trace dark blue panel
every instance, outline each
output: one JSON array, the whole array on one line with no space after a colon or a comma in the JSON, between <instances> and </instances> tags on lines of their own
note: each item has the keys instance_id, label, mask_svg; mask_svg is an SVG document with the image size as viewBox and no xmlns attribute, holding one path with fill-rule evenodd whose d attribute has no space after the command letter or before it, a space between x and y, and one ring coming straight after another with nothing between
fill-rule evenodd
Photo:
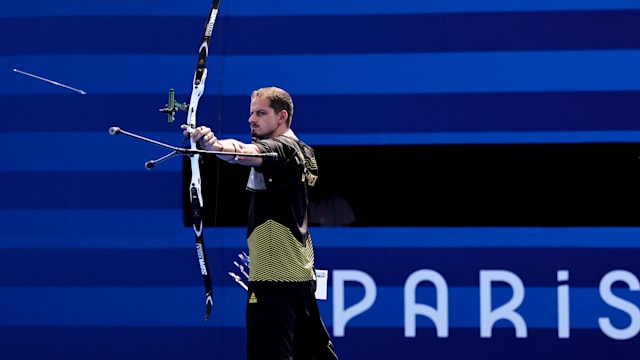
<instances>
[{"instance_id":1,"label":"dark blue panel","mask_svg":"<svg viewBox=\"0 0 640 360\"><path fill-rule=\"evenodd\" d=\"M317 3L301 2L297 0L279 0L276 7L273 3L266 3L262 0L237 0L232 2L222 2L220 9L222 13L234 16L240 15L263 16L296 16L312 14L347 14L418 13L480 12L554 10L637 9L639 5L632 0L558 0L551 2L543 2L534 0L512 1L488 1L460 0L440 2L422 1L408 1L396 2L391 7L387 1L365 0L336 1ZM175 0L155 0L152 7L145 1L129 1L123 0L93 3L82 0L66 0L53 6L46 0L30 0L30 8L26 8L19 2L7 2L3 7L3 11L0 16L9 17L54 16L87 16L92 14L119 15L127 16L141 14L149 16L155 15L170 16L182 15L201 16L208 9L206 1L183 1L179 7L175 7Z\"/></svg>"},{"instance_id":2,"label":"dark blue panel","mask_svg":"<svg viewBox=\"0 0 640 360\"><path fill-rule=\"evenodd\" d=\"M470 13L316 16L218 17L211 44L212 51L222 51L225 55L246 54L388 53L416 52L496 51L537 50L631 49L640 48L640 39L633 35L640 18L640 11L595 11ZM8 33L25 34L21 37L8 37L0 50L0 54L123 53L192 53L197 51L204 21L203 17L56 17L0 19L0 26ZM289 34L287 41L267 41L256 35L256 29L267 29L274 34ZM27 36L30 40L30 46L25 46L23 40ZM116 28L119 34L130 34L122 37L113 32Z\"/></svg>"},{"instance_id":3,"label":"dark blue panel","mask_svg":"<svg viewBox=\"0 0 640 360\"><path fill-rule=\"evenodd\" d=\"M438 272L447 279L448 286L478 286L479 271L485 269L503 269L516 273L527 286L557 286L556 270L570 270L569 284L574 287L597 287L602 277L613 269L623 269L640 274L640 264L636 261L640 254L640 249L549 249L479 248L449 249L445 248L383 249L338 249L325 247L317 249L317 265L330 269L362 269L375 279L377 286L402 286L410 274L421 269L431 269ZM103 249L0 249L0 273L13 275L0 278L0 285L13 286L199 286L202 280L196 270L195 251L183 249L131 249L125 250ZM233 263L241 249L216 249L208 251L212 273L225 274L230 271L239 272ZM214 276L215 283L230 286L232 280L225 276Z\"/></svg>"},{"instance_id":4,"label":"dark blue panel","mask_svg":"<svg viewBox=\"0 0 640 360\"><path fill-rule=\"evenodd\" d=\"M137 173L117 172L88 172L84 173L68 172L62 172L2 173L0 180L0 208L5 209L108 209L177 208L182 206L182 193L187 190L182 185L182 173L154 172L154 173L142 171Z\"/></svg>"},{"instance_id":5,"label":"dark blue panel","mask_svg":"<svg viewBox=\"0 0 640 360\"><path fill-rule=\"evenodd\" d=\"M391 227L376 226L372 227L313 227L311 231L316 251L326 248L332 248L325 254L329 259L333 251L345 248L354 254L360 249L388 249L401 250L441 248L455 249L460 248L506 248L521 249L542 248L552 252L556 249L577 249L581 248L596 249L640 249L640 226L614 226L471 226L449 227L445 226ZM133 210L111 209L101 209L89 211L66 210L62 211L9 209L0 211L0 219L14 226L1 228L3 237L0 247L19 249L83 248L92 249L173 248L189 247L179 237L192 233L190 225L185 228L175 227L176 222L182 217L182 208L168 209L137 209ZM211 246L231 251L232 258L246 246L246 226L222 227L214 226L211 231L215 233L217 239ZM91 233L91 242L83 241L84 237L77 237L73 235ZM101 233L92 233L98 227Z\"/></svg>"},{"instance_id":6,"label":"dark blue panel","mask_svg":"<svg viewBox=\"0 0 640 360\"><path fill-rule=\"evenodd\" d=\"M640 253L640 249L566 249L522 248L518 249L508 248L463 248L449 249L445 248L383 249L340 249L341 251L325 247L317 249L317 263L331 269L364 269L375 279L378 286L392 285L397 286L404 283L405 279L413 272L420 269L432 269L441 273L451 286L478 286L478 272L482 269L506 269L519 275L527 286L557 286L556 270L571 269L570 284L574 286L585 286L596 287L604 274L613 269L623 268L640 274L640 264L636 261Z\"/></svg>"},{"instance_id":7,"label":"dark blue panel","mask_svg":"<svg viewBox=\"0 0 640 360\"><path fill-rule=\"evenodd\" d=\"M240 360L245 358L244 345L245 337L243 328L216 328L203 326L203 327L68 327L0 327L0 347L4 359L83 359L102 360L125 359L235 359Z\"/></svg>"},{"instance_id":8,"label":"dark blue panel","mask_svg":"<svg viewBox=\"0 0 640 360\"><path fill-rule=\"evenodd\" d=\"M471 132L512 131L631 130L640 129L640 110L636 104L640 101L640 92L563 92L551 93L538 92L532 93L419 94L316 96L299 95L295 97L298 116L292 125L298 132L321 133L378 133L409 132ZM229 101L226 109L230 111L239 107L242 101L235 105ZM326 110L317 111L319 105ZM328 111L336 116L326 116Z\"/></svg>"},{"instance_id":9,"label":"dark blue panel","mask_svg":"<svg viewBox=\"0 0 640 360\"><path fill-rule=\"evenodd\" d=\"M291 56L250 55L246 56L210 56L208 65L211 79L208 94L249 95L255 88L276 83L296 94L318 94L329 95L352 94L491 93L591 91L638 91L640 72L635 65L640 62L640 50L483 52L374 54L322 54ZM118 54L111 56L78 54L74 55L8 56L0 57L0 66L8 68L15 67L71 84L91 94L162 94L166 99L167 89L184 83L180 89L191 88L190 80L193 76L193 55L138 55ZM0 87L0 94L5 95L54 93L69 94L71 90L21 75L16 72L8 86ZM597 76L592 75L597 68Z\"/></svg>"},{"instance_id":10,"label":"dark blue panel","mask_svg":"<svg viewBox=\"0 0 640 360\"><path fill-rule=\"evenodd\" d=\"M202 280L197 265L197 259L195 250L181 249L135 249L123 250L101 249L54 249L34 251L6 249L0 250L0 269L5 274L13 274L0 278L0 285L5 286L201 286Z\"/></svg>"},{"instance_id":11,"label":"dark blue panel","mask_svg":"<svg viewBox=\"0 0 640 360\"><path fill-rule=\"evenodd\" d=\"M572 331L570 340L557 338L557 332L553 330L530 330L527 339L516 339L513 329L494 329L492 339L480 338L480 330L476 328L464 329L451 329L448 338L437 338L434 329L420 329L415 338L404 338L403 329L375 328L366 329L347 329L345 338L334 338L339 357L347 359L481 359L493 360L588 359L635 359L639 347L636 341L616 341L608 338L599 331Z\"/></svg>"},{"instance_id":12,"label":"dark blue panel","mask_svg":"<svg viewBox=\"0 0 640 360\"><path fill-rule=\"evenodd\" d=\"M35 128L42 132L95 131L106 133L111 126L119 126L128 131L135 132L174 132L179 142L182 131L180 125L186 123L187 114L183 111L176 113L174 123L169 123L166 115L158 110L166 106L168 96L163 94L128 94L124 88L123 93L110 95L104 94L79 96L73 93L66 94L28 95L10 95L3 98L0 103L6 104L5 117L28 119L29 127L19 121L8 121L0 124L0 131L31 131ZM198 105L198 122L210 123L217 119L220 106L220 96L204 94ZM244 100L231 102L233 106L241 102L243 107L235 109L235 113L242 112L243 120L248 116L249 93L241 99ZM175 99L178 103L188 102L190 94L176 92ZM236 123L240 120L227 119L225 123ZM67 121L79 116L82 121ZM166 90L167 95L169 89L158 89L159 93ZM242 131L248 133L245 126ZM72 111L71 116L65 111Z\"/></svg>"},{"instance_id":13,"label":"dark blue panel","mask_svg":"<svg viewBox=\"0 0 640 360\"><path fill-rule=\"evenodd\" d=\"M165 54L170 53L197 53L200 44L202 31L205 21L204 17L153 17L149 16L123 17L77 16L79 17L45 17L0 19L0 27L7 33L20 34L20 36L7 36L0 50L0 54L57 54L78 53L101 54L130 53L130 54L145 53ZM28 41L28 47L24 42Z\"/></svg>"},{"instance_id":14,"label":"dark blue panel","mask_svg":"<svg viewBox=\"0 0 640 360\"><path fill-rule=\"evenodd\" d=\"M382 53L488 51L606 49L628 49L640 47L640 39L631 35L640 20L640 11L586 11L582 12L525 12L503 13L456 13L348 16L310 16L254 18L231 18L228 24L224 23L219 37L213 40L223 42L221 47L226 54L294 54L337 53ZM275 43L255 36L255 29L268 29L274 33L289 33L292 37L287 41Z\"/></svg>"},{"instance_id":15,"label":"dark blue panel","mask_svg":"<svg viewBox=\"0 0 640 360\"><path fill-rule=\"evenodd\" d=\"M433 132L581 131L598 130L640 130L640 91L617 92L565 92L438 94L309 95L293 95L295 104L293 128L300 133L334 133L339 134ZM109 127L117 125L129 131L152 131L175 132L178 141L181 131L178 126L186 121L186 113L178 112L175 123L168 124L166 116L158 111L167 102L164 97L158 94L79 96L71 94L61 95L5 96L8 105L3 112L7 119L29 118L30 127L19 121L4 122L1 126L2 131L31 131L34 127L40 131L93 131L106 132ZM230 96L204 95L199 104L198 123L209 125L228 134L248 134L247 122L249 102L249 93L245 96ZM67 126L54 118L51 109L59 108L62 104L72 105L74 113L91 114L89 121L75 122ZM176 94L176 99L182 101L188 99L188 94Z\"/></svg>"},{"instance_id":16,"label":"dark blue panel","mask_svg":"<svg viewBox=\"0 0 640 360\"><path fill-rule=\"evenodd\" d=\"M524 360L555 359L634 359L639 351L637 341L618 341L610 339L597 330L572 330L570 339L558 339L556 330L529 329L528 338L516 339L513 329L494 329L492 338L480 338L479 328L451 329L447 338L437 338L433 328L419 329L415 338L405 338L401 328L347 328L346 336L332 338L340 359L470 359L477 358L499 360L511 360L515 358ZM6 359L29 359L46 358L111 360L115 358L148 359L212 359L241 360L245 358L244 343L245 339L244 328L176 327L156 327L150 328L128 327L56 327L2 327L0 331L0 346Z\"/></svg>"}]
</instances>

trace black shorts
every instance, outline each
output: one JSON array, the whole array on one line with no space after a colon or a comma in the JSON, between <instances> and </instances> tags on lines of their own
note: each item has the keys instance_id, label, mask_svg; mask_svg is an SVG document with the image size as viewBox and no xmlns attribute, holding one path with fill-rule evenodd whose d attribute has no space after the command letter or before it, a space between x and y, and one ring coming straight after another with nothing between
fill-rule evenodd
<instances>
[{"instance_id":1,"label":"black shorts","mask_svg":"<svg viewBox=\"0 0 640 360\"><path fill-rule=\"evenodd\" d=\"M247 351L247 360L290 360L337 359L333 350L329 335L319 313L318 305L315 296L315 281L296 283L270 282L249 282L248 286L246 311Z\"/></svg>"}]
</instances>

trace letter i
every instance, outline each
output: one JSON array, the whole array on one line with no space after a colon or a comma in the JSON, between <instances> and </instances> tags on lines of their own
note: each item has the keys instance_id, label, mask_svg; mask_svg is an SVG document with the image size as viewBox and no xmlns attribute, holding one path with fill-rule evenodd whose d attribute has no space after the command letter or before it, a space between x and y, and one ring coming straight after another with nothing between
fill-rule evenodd
<instances>
[{"instance_id":1,"label":"letter i","mask_svg":"<svg viewBox=\"0 0 640 360\"><path fill-rule=\"evenodd\" d=\"M570 338L570 319L569 315L570 311L569 298L569 287L568 283L569 277L569 270L557 270L557 280L560 284L557 289L558 305L557 309L558 311L558 338Z\"/></svg>"}]
</instances>

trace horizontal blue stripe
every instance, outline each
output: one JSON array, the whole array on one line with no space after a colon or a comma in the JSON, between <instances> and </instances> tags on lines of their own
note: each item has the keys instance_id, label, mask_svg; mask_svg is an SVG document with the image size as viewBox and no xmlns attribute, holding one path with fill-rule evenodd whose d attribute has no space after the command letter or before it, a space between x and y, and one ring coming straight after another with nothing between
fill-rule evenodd
<instances>
[{"instance_id":1,"label":"horizontal blue stripe","mask_svg":"<svg viewBox=\"0 0 640 360\"><path fill-rule=\"evenodd\" d=\"M640 40L631 34L640 20L640 11L577 11L565 12L450 14L334 16L310 16L242 17L220 18L216 23L210 46L213 52L229 55L348 54L387 53L501 51L635 49L640 48ZM196 54L205 20L195 17L86 17L62 17L0 19L0 26L9 33L22 35L7 38L0 51L4 55L53 54ZM268 28L275 33L284 33L294 28L289 41L274 44L253 36L256 30ZM38 39L36 45L24 39ZM113 35L115 28L122 36ZM89 28L93 31L77 31Z\"/></svg>"},{"instance_id":2,"label":"horizontal blue stripe","mask_svg":"<svg viewBox=\"0 0 640 360\"><path fill-rule=\"evenodd\" d=\"M183 199L182 194L185 190L181 173L158 172L137 172L133 173L121 172L44 172L27 173L17 172L2 173L0 180L0 208L5 209L113 209L172 208L181 207Z\"/></svg>"},{"instance_id":3,"label":"horizontal blue stripe","mask_svg":"<svg viewBox=\"0 0 640 360\"><path fill-rule=\"evenodd\" d=\"M372 144L397 143L534 142L539 139L543 142L599 141L636 139L640 124L637 120L640 116L640 91L627 92L564 92L419 94L319 95L293 94L296 109L293 126L297 134L311 144L363 144L366 140ZM117 139L107 136L107 129L114 126L176 146L180 146L183 139L180 125L186 123L186 112L177 112L174 124L168 124L166 116L157 110L166 103L166 95L152 94L91 95L81 96L72 93L67 95L9 95L3 98L7 103L4 114L8 118L30 118L29 128L19 121L4 123L0 129L3 143L9 148L21 148L24 140L20 133L37 129L36 138L42 131L45 141L64 141L77 146L63 146L49 150L64 152L75 151L78 157L86 153L108 164L105 154L114 160L138 160L147 156L155 156L165 150L130 139ZM228 96L208 95L199 101L197 123L212 126L221 137L233 137L246 141L250 140L247 120L249 95ZM325 113L316 110L318 103L328 108L340 109L341 116L327 117ZM107 103L114 107L127 103L133 104L121 112L100 111ZM60 104L73 104L74 112L50 113ZM189 95L181 92L174 95L180 102L189 99ZM77 147L86 149L78 155ZM20 156L21 152L14 154L1 156ZM129 156L122 155L120 151L129 152ZM384 107L369 106L383 103ZM78 134L72 132L98 132ZM21 151L37 151L26 148Z\"/></svg>"},{"instance_id":4,"label":"horizontal blue stripe","mask_svg":"<svg viewBox=\"0 0 640 360\"><path fill-rule=\"evenodd\" d=\"M639 130L640 126L636 120L640 115L640 111L636 105L640 100L640 91L627 92L473 93L443 94L418 93L414 94L324 95L293 94L299 121L295 121L294 127L298 133L330 133L457 132L569 131L612 130ZM186 121L186 113L179 111L173 124L168 123L165 115L157 111L166 101L166 96L156 94L79 96L69 95L15 95L5 97L9 104L5 116L28 116L33 119L32 125L40 131L98 131L104 135L109 127L117 125L128 131L174 132L173 136L161 140L176 146L182 139L180 125ZM208 124L223 133L248 134L247 118L249 95L228 96L210 95L200 99L198 110L198 123ZM61 103L73 103L78 115L69 114L57 122L48 109ZM125 113L115 118L114 113L95 111L105 104L122 104L128 102L134 105ZM340 108L343 116L333 119L313 110L320 102L330 108ZM3 132L27 130L19 121L2 126ZM188 93L178 93L175 99L189 99ZM429 121L416 121L428 110ZM91 121L80 121L82 115L91 113ZM382 102L389 105L381 108L367 105ZM395 117L393 122L377 120ZM611 117L612 111L618 115Z\"/></svg>"},{"instance_id":5,"label":"horizontal blue stripe","mask_svg":"<svg viewBox=\"0 0 640 360\"><path fill-rule=\"evenodd\" d=\"M0 292L6 309L12 309L0 318L0 326L114 326L139 327L143 326L200 327L209 326L242 327L244 323L244 311L246 292L240 287L230 288L218 287L210 321L205 323L203 319L203 309L196 306L201 299L199 288L78 288L51 287L43 288L19 288L1 287ZM628 326L625 314L603 303L596 289L570 289L571 329L598 329L598 318L602 316L609 317L617 327ZM378 287L376 300L372 307L347 323L346 334L352 329L366 327L383 327L398 328L404 325L403 306L403 289ZM530 329L557 329L556 288L526 288L525 298L518 310ZM450 287L448 291L449 303L449 327L454 328L479 328L479 290L475 288L462 288ZM319 302L326 326L332 326L331 300ZM417 290L417 302L432 305L433 288ZM511 295L509 289L494 289L494 307L509 299ZM345 293L345 304L352 304L362 298L361 290L346 288ZM639 307L640 301L627 291L618 291L618 295ZM433 322L419 315L416 323L418 328L434 328ZM514 327L509 323L502 321L493 326L497 329Z\"/></svg>"},{"instance_id":6,"label":"horizontal blue stripe","mask_svg":"<svg viewBox=\"0 0 640 360\"><path fill-rule=\"evenodd\" d=\"M640 348L636 338L625 341L614 341L600 331L574 330L571 334L571 339L559 339L556 330L544 330L530 329L527 339L516 338L513 329L494 329L492 338L481 338L479 328L453 329L447 339L438 338L432 329L417 332L416 338L405 338L403 329L375 328L356 328L347 330L345 338L335 338L336 348L341 350L339 355L348 359L454 359L459 360L474 359L509 360L539 360L545 358L557 360L564 359L608 359L613 357L620 359L632 359Z\"/></svg>"},{"instance_id":7,"label":"horizontal blue stripe","mask_svg":"<svg viewBox=\"0 0 640 360\"><path fill-rule=\"evenodd\" d=\"M98 360L131 359L210 359L242 360L246 358L244 351L245 341L244 328L225 328L208 326L180 327L159 326L147 327L105 327L89 325L80 327L54 326L0 327L0 348L5 359L55 359L78 360L87 359ZM86 316L89 317L101 309L92 309ZM159 319L165 314L156 314Z\"/></svg>"},{"instance_id":8,"label":"horizontal blue stripe","mask_svg":"<svg viewBox=\"0 0 640 360\"><path fill-rule=\"evenodd\" d=\"M177 155L158 163L150 170L145 167L145 163L169 154L172 150L165 150L157 145L120 135L118 139L106 138L104 133L58 133L52 134L30 133L30 143L46 143L49 147L45 153L39 148L24 145L23 133L0 133L0 141L8 148L23 150L0 154L2 164L2 172L17 172L41 173L49 171L54 172L87 172L91 171L144 172L158 173L162 172L181 173L184 159L183 155ZM414 133L365 133L347 134L317 133L309 134L296 132L298 136L311 146L344 146L361 145L365 146L390 145L477 144L534 144L557 143L616 143L631 143L640 141L640 131L575 131L573 132L532 132ZM162 133L139 133L153 140L162 141L172 146L183 147L175 141L181 135ZM234 134L226 134L230 137L249 142L248 135ZM211 155L206 155L207 163L219 161ZM356 147L345 151L361 151ZM398 149L389 149L390 153L398 152Z\"/></svg>"},{"instance_id":9,"label":"horizontal blue stripe","mask_svg":"<svg viewBox=\"0 0 640 360\"><path fill-rule=\"evenodd\" d=\"M143 94L147 93L164 94L160 104L153 107L154 111L163 107L169 89L181 86L190 93L197 54L189 56L167 55L148 56L136 55L103 55L21 56L0 57L0 68L5 69L2 82L6 81L4 91L15 94L74 94L79 99L84 97L69 89L23 75L12 70L16 69L68 86L85 91L89 96L101 93L122 94ZM212 74L211 85L208 93L215 93L217 78ZM102 106L114 106L103 110L116 111L124 104L105 104ZM210 56L210 69L217 69L215 56ZM142 81L140 76L130 76L133 74L142 74Z\"/></svg>"},{"instance_id":10,"label":"horizontal blue stripe","mask_svg":"<svg viewBox=\"0 0 640 360\"><path fill-rule=\"evenodd\" d=\"M449 248L417 247L411 249L339 248L330 248L325 245L316 249L316 266L334 271L345 269L358 269L370 275L379 286L401 286L411 274L421 269L433 269L444 276L450 286L477 286L479 272L484 269L504 269L516 273L527 286L557 286L556 271L567 269L570 273L569 285L580 287L596 287L603 276L613 269L624 269L640 275L640 267L637 262L640 251L634 248L617 249L507 248ZM115 286L138 287L165 286L196 286L203 283L198 269L193 235L179 238L186 244L191 244L191 248L135 249L7 249L0 251L0 270L5 274L11 274L0 279L0 286ZM246 248L244 237L235 238L238 247L219 250L216 236L207 236L209 264L215 286L233 283L227 272L241 273L232 262L238 261L238 254Z\"/></svg>"},{"instance_id":11,"label":"horizontal blue stripe","mask_svg":"<svg viewBox=\"0 0 640 360\"><path fill-rule=\"evenodd\" d=\"M295 0L279 0L274 3L266 3L260 0L240 0L226 1L222 0L219 13L228 15L255 16L331 14L429 13L518 11L551 10L590 10L613 9L636 9L640 6L635 0L574 0L540 1L533 0L515 1L489 0L477 1L471 0L427 1L401 1L389 6L388 1L374 0L328 0L321 2L302 2ZM63 16L122 15L172 15L176 16L189 15L206 15L211 2L202 0L182 0L179 6L175 6L175 2L170 0L156 0L151 7L148 2L135 0L113 0L106 2L90 2L79 0L68 0L54 5L46 0L32 0L27 8L22 2L11 1L4 5L0 17Z\"/></svg>"},{"instance_id":12,"label":"horizontal blue stripe","mask_svg":"<svg viewBox=\"0 0 640 360\"><path fill-rule=\"evenodd\" d=\"M640 70L636 65L640 60L640 50L622 51L514 52L500 53L496 52L436 54L306 55L272 56L247 56L209 57L210 69L207 94L248 95L256 88L272 84L276 78L279 85L294 94L376 94L431 93L593 91L619 91L640 90ZM186 87L190 89L194 66L194 56L174 56L164 55L152 56L132 55L96 56L86 55L68 56L21 56L0 58L0 68L18 68L83 90L90 94L107 94L124 93L133 94L164 93L170 88ZM66 89L15 73L6 75L9 82L0 89L0 95L17 94L70 93ZM130 76L131 73L144 74L143 81L137 76ZM598 76L593 76L594 69L598 69Z\"/></svg>"},{"instance_id":13,"label":"horizontal blue stripe","mask_svg":"<svg viewBox=\"0 0 640 360\"><path fill-rule=\"evenodd\" d=\"M574 131L568 132L548 131L546 132L507 132L439 133L381 133L345 134L302 134L301 138L311 145L408 145L431 144L536 144L559 143L578 143L593 142L597 143L640 142L640 131Z\"/></svg>"},{"instance_id":14,"label":"horizontal blue stripe","mask_svg":"<svg viewBox=\"0 0 640 360\"><path fill-rule=\"evenodd\" d=\"M635 65L640 59L640 51L575 51L567 52L468 53L462 54L414 54L396 55L374 54L370 55L282 56L260 57L260 69L255 67L257 59L253 57L229 57L224 67L225 71L222 79L235 80L239 89L228 89L231 94L246 93L260 84L268 84L278 77L280 85L293 93L312 94L357 94L416 93L451 93L490 92L634 90L640 89L640 69ZM599 77L592 76L594 68L599 70ZM270 68L271 72L263 72L263 68Z\"/></svg>"},{"instance_id":15,"label":"horizontal blue stripe","mask_svg":"<svg viewBox=\"0 0 640 360\"><path fill-rule=\"evenodd\" d=\"M628 316L604 304L596 288L570 288L570 326L574 329L598 329L598 317L610 317L613 323L620 327L628 327ZM385 288L377 287L376 301L369 310L347 322L346 334L350 327L402 327L404 323L404 288ZM540 328L557 329L557 288L525 288L525 299L517 311L521 314L528 327L533 329ZM450 327L479 328L480 324L480 297L478 288L466 288L448 287L449 323ZM416 290L416 303L435 305L435 290L431 284L423 284L424 288ZM494 308L509 300L513 291L509 288L495 288L492 292ZM354 304L364 296L360 289L347 289L345 291L345 304ZM640 301L631 291L617 291L616 294L639 307ZM434 327L433 321L422 316L417 316L416 327ZM513 328L512 324L505 321L495 323L494 328Z\"/></svg>"},{"instance_id":16,"label":"horizontal blue stripe","mask_svg":"<svg viewBox=\"0 0 640 360\"><path fill-rule=\"evenodd\" d=\"M451 329L448 339L437 338L433 329L419 330L417 338L405 338L402 328L371 328L350 328L345 337L336 337L332 339L341 359L474 359L480 354L488 356L493 360L539 360L542 355L552 359L631 359L638 352L639 346L635 338L627 341L613 341L598 330L573 330L570 339L558 339L556 330L530 329L527 339L516 338L512 329L494 329L492 339L481 338L478 329ZM245 332L244 328L184 327L44 327L0 327L0 344L7 359L44 359L53 357L70 360L90 359L95 360L132 359L210 359L245 360Z\"/></svg>"},{"instance_id":17,"label":"horizontal blue stripe","mask_svg":"<svg viewBox=\"0 0 640 360\"><path fill-rule=\"evenodd\" d=\"M21 150L0 154L3 172L88 172L92 171L101 172L113 171L130 172L149 172L144 163L150 160L155 160L174 151L164 147L122 135L110 136L106 127L104 131L97 133L29 132L27 144L25 138L18 133L0 133L0 141L8 141L10 148ZM137 134L161 142L170 146L185 147L182 143L184 137L176 124L174 133L155 133L143 132ZM163 172L182 173L182 155L177 155L158 164L151 170L152 173ZM47 144L47 150L37 147L30 146L30 144Z\"/></svg>"},{"instance_id":18,"label":"horizontal blue stripe","mask_svg":"<svg viewBox=\"0 0 640 360\"><path fill-rule=\"evenodd\" d=\"M7 37L7 44L0 51L2 55L53 54L170 54L193 54L196 59L201 40L207 13L203 12L200 17L155 17L146 15L135 17L109 17L97 16L26 18L18 18L0 19L0 27L18 36ZM217 35L219 30L217 25L213 31ZM211 49L218 49L219 43ZM92 29L84 32L83 29Z\"/></svg>"},{"instance_id":19,"label":"horizontal blue stripe","mask_svg":"<svg viewBox=\"0 0 640 360\"><path fill-rule=\"evenodd\" d=\"M483 269L504 269L518 274L527 286L547 286L556 285L556 271L565 269L571 272L570 285L584 287L597 285L604 274L614 269L626 269L640 275L640 268L637 262L638 250L629 248L610 249L568 248L513 248L509 247L499 248L476 247L458 248L431 248L427 247L403 248L366 248L340 249L323 247L316 250L317 266L334 270L339 269L360 269L368 273L379 285L383 286L403 284L410 274L420 269L432 269L442 274L451 286L470 286L478 283L478 272ZM316 243L323 240L316 237Z\"/></svg>"},{"instance_id":20,"label":"horizontal blue stripe","mask_svg":"<svg viewBox=\"0 0 640 360\"><path fill-rule=\"evenodd\" d=\"M330 0L319 3L304 3L294 0L278 0L279 6L273 6L258 0L242 0L229 3L229 10L232 14L247 15L300 15L313 13L330 14L338 14L419 13L481 12L514 11L551 10L586 10L609 9L635 9L640 8L639 4L632 0L569 0L547 1L525 0L520 1L486 0L481 1L465 0L432 1L428 0L418 1L400 1L390 6L389 1L375 0L351 0L347 2L338 0Z\"/></svg>"},{"instance_id":21,"label":"horizontal blue stripe","mask_svg":"<svg viewBox=\"0 0 640 360\"><path fill-rule=\"evenodd\" d=\"M218 327L223 325L228 327L241 326L244 320L243 310L246 291L238 286L231 286L227 288L219 287L215 289L214 304L210 320L205 323L204 318L205 311L204 290L200 287L147 287L141 288L103 287L0 287L0 294L3 300L3 307L0 325L41 326L141 326Z\"/></svg>"},{"instance_id":22,"label":"horizontal blue stripe","mask_svg":"<svg viewBox=\"0 0 640 360\"><path fill-rule=\"evenodd\" d=\"M124 130L132 132L164 142L172 146L180 146L183 139L181 125L186 123L187 115L185 111L179 111L175 114L173 123L169 123L167 116L158 110L167 105L169 88L159 88L157 92L148 94L132 94L126 93L103 95L90 94L83 96L71 91L65 91L65 94L31 94L9 95L3 98L7 105L7 116L15 116L29 118L31 126L39 132L96 132L100 134L85 134L96 137L90 140L106 139L112 144L117 140L107 136L110 127L119 126ZM247 119L249 96L225 96L205 94L199 101L196 123L211 124L221 134L229 133L228 127L233 127L238 133L249 134ZM9 123L5 123L0 126L0 133L29 131L22 122L17 121ZM181 92L175 91L175 100L181 104L189 101L191 88L184 87ZM35 86L51 86L45 82L38 82L28 78L12 78L14 82L26 81ZM50 134L48 141L55 141L59 134ZM215 90L215 80L210 90ZM50 111L57 108L62 111L56 112ZM89 148L84 151L99 151ZM84 140L74 138L74 142ZM63 110L72 107L73 111Z\"/></svg>"},{"instance_id":23,"label":"horizontal blue stripe","mask_svg":"<svg viewBox=\"0 0 640 360\"><path fill-rule=\"evenodd\" d=\"M18 1L9 1L4 7L1 17L38 17L61 16L126 16L137 15L156 16L160 15L169 16L179 16L192 15L206 17L211 5L211 1L203 0L182 0L179 6L175 6L175 2L168 0L157 0L151 4L144 0L112 0L107 2L99 1L66 0L57 4L52 3L46 0L32 0L28 7ZM252 0L239 0L243 2Z\"/></svg>"},{"instance_id":24,"label":"horizontal blue stripe","mask_svg":"<svg viewBox=\"0 0 640 360\"><path fill-rule=\"evenodd\" d=\"M123 287L200 286L204 283L198 267L194 235L180 238L184 244L190 244L192 248L168 249L132 249L122 250L100 249L53 249L37 251L33 250L7 249L0 251L0 268L10 274L0 279L1 286L46 286L91 287ZM210 260L209 265L216 287L220 284L233 285L234 283L230 277L221 277L231 271L237 271L232 262L238 259L235 253L218 259L219 254L207 251ZM213 263L220 260L221 264ZM209 238L210 242L216 239ZM222 262L226 257L227 261Z\"/></svg>"},{"instance_id":25,"label":"horizontal blue stripe","mask_svg":"<svg viewBox=\"0 0 640 360\"><path fill-rule=\"evenodd\" d=\"M14 209L0 210L0 249L144 249L148 248L159 249L191 249L193 245L194 232L191 226L183 226L183 209L178 206L168 209L149 208L137 209L121 209L113 210L99 209L77 210L73 209L51 210L24 210ZM210 246L221 247L241 247L246 245L245 236L246 228L224 228L205 228L205 240L212 236L214 240Z\"/></svg>"},{"instance_id":26,"label":"horizontal blue stripe","mask_svg":"<svg viewBox=\"0 0 640 360\"><path fill-rule=\"evenodd\" d=\"M560 248L640 248L640 244L637 240L640 235L640 228L632 227L411 227L383 228L341 228L337 230L330 228L313 228L313 236L321 246L355 248L364 247L388 249L392 248L434 247L439 248L476 247L512 247L535 248L539 247ZM341 236L337 239L336 230Z\"/></svg>"},{"instance_id":27,"label":"horizontal blue stripe","mask_svg":"<svg viewBox=\"0 0 640 360\"><path fill-rule=\"evenodd\" d=\"M573 330L570 339L558 339L556 330L530 329L527 339L516 338L512 329L494 329L492 339L481 338L478 329L451 329L447 339L437 338L433 329L418 332L417 338L405 338L402 328L350 328L345 337L336 337L332 339L341 359L458 359L472 359L481 354L489 356L493 360L539 360L541 355L556 359L605 359L610 358L629 359L638 352L638 344L635 338L628 341L613 341L598 330ZM131 359L210 359L245 360L245 332L244 328L182 327L90 327L0 327L0 346L8 359L40 359L53 357L71 360L90 359L94 360ZM39 346L32 346L35 341Z\"/></svg>"},{"instance_id":28,"label":"horizontal blue stripe","mask_svg":"<svg viewBox=\"0 0 640 360\"><path fill-rule=\"evenodd\" d=\"M40 210L0 209L0 234L2 238L0 248L85 248L89 249L112 248L177 248L191 246L190 242L185 243L184 238L189 239L192 234L191 227L176 226L182 223L182 209L178 206L167 209L154 208L109 210L105 209L84 210L64 209L53 211L45 209ZM425 248L586 248L624 248L635 249L640 248L640 227L343 227L339 228L325 227L313 227L312 234L316 248L343 248L400 249ZM233 249L245 246L245 231L244 227L207 227L204 236L213 236L216 240L209 246Z\"/></svg>"}]
</instances>

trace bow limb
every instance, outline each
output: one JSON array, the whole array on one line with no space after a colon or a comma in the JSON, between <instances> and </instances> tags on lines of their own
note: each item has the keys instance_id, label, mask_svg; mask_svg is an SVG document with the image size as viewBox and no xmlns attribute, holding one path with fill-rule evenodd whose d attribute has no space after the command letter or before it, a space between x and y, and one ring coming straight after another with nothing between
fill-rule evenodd
<instances>
[{"instance_id":1,"label":"bow limb","mask_svg":"<svg viewBox=\"0 0 640 360\"><path fill-rule=\"evenodd\" d=\"M196 241L196 249L200 270L204 280L206 295L205 303L206 307L205 322L209 319L213 303L213 297L212 282L208 264L204 242L202 213L203 201L200 170L200 155L197 153L192 153L190 160L191 170L190 193L190 197L192 208L192 217L193 225ZM209 44L218 11L220 0L213 0L211 6L207 22L205 26L202 41L200 46L196 70L194 74L192 91L187 116L187 128L193 130L196 126L196 115L199 101L204 92L207 75L206 63L209 51ZM190 145L192 150L197 150L197 143L192 139L190 139Z\"/></svg>"}]
</instances>

